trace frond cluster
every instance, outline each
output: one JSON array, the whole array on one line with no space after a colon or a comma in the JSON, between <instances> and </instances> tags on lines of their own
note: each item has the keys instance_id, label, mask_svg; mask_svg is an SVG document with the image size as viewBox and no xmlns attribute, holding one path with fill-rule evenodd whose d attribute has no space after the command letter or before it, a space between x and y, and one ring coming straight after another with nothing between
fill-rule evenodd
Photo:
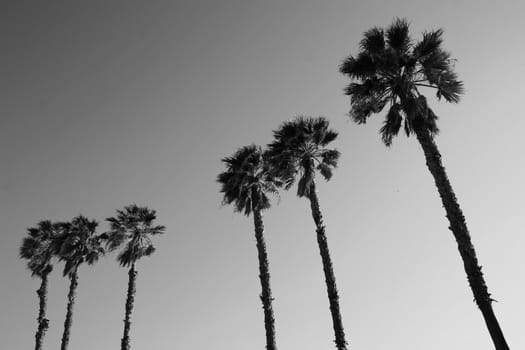
<instances>
[{"instance_id":1,"label":"frond cluster","mask_svg":"<svg viewBox=\"0 0 525 350\"><path fill-rule=\"evenodd\" d=\"M220 191L223 195L223 204L233 204L236 211L249 215L252 211L268 209L270 205L268 194L278 195L278 189L282 187L288 191L298 178L298 189L297 193L299 197L309 197L310 191L316 172L320 173L326 180L330 179L337 164L340 154L337 150L325 147L337 138L337 132L329 128L328 120L323 117L314 118L310 117L298 116L293 120L283 123L280 128L274 131L274 140L264 152L260 146L252 145L242 147L230 157L223 158L222 162L226 165L226 170L218 175L217 180L221 186Z\"/></svg>"},{"instance_id":2,"label":"frond cluster","mask_svg":"<svg viewBox=\"0 0 525 350\"><path fill-rule=\"evenodd\" d=\"M28 235L23 240L19 252L20 258L27 260L27 266L33 276L41 277L47 273L51 272L53 266L52 261L56 250L55 243L60 230L61 223L53 223L48 220L43 220L38 223L36 227L28 228Z\"/></svg>"},{"instance_id":3,"label":"frond cluster","mask_svg":"<svg viewBox=\"0 0 525 350\"><path fill-rule=\"evenodd\" d=\"M110 226L110 230L104 234L107 248L111 251L115 250L122 246L124 246L117 256L120 265L129 267L142 257L151 255L156 250L150 237L156 235L164 233L165 227L161 225L155 225L156 215L156 211L145 207L140 207L134 204L125 207L123 210L117 210L117 215L106 219Z\"/></svg>"},{"instance_id":4,"label":"frond cluster","mask_svg":"<svg viewBox=\"0 0 525 350\"><path fill-rule=\"evenodd\" d=\"M98 222L81 215L77 216L68 222L54 222L47 220L40 221L35 227L28 228L27 236L23 238L19 251L20 258L27 260L27 266L33 276L42 277L51 271L56 260L64 263L63 276L70 276L75 273L81 264L93 265L108 251L113 251L122 245L126 245L118 257L118 261L124 266L128 266L143 256L149 256L155 251L149 236L164 233L165 227L153 224L156 217L156 212L145 207L138 207L134 205L130 205L121 210L117 211L117 216L109 219L110 231L102 234L96 234Z\"/></svg>"},{"instance_id":5,"label":"frond cluster","mask_svg":"<svg viewBox=\"0 0 525 350\"><path fill-rule=\"evenodd\" d=\"M263 210L267 209L271 206L268 194L278 195L278 188L282 183L268 170L267 155L261 148L255 145L243 146L230 157L223 158L222 161L226 166L226 170L218 175L217 180L221 186L220 192L223 193L223 204L233 204L236 211L249 215L253 210Z\"/></svg>"},{"instance_id":6,"label":"frond cluster","mask_svg":"<svg viewBox=\"0 0 525 350\"><path fill-rule=\"evenodd\" d=\"M279 129L274 131L274 141L268 145L268 150L271 167L276 177L280 178L288 190L299 177L297 196L302 197L309 197L310 188L315 176L316 169L326 180L330 180L333 174L333 170L337 165L340 154L338 150L325 148L338 137L338 133L329 127L329 121L323 117L309 117L299 116L293 120L284 122Z\"/></svg>"},{"instance_id":7,"label":"frond cluster","mask_svg":"<svg viewBox=\"0 0 525 350\"><path fill-rule=\"evenodd\" d=\"M375 27L364 33L357 56L350 56L340 65L340 72L353 80L345 89L345 94L350 96L351 108L349 114L355 122L363 125L372 114L381 112L385 106L389 105L384 124L380 131L384 144L390 145L393 137L397 135L402 127L408 136L417 128L424 128L433 135L439 131L436 124L437 117L427 104L426 98L419 92L422 87L435 89L437 98L443 98L448 102L457 103L464 91L463 84L453 70L453 62L449 53L442 49L442 29L424 33L420 42L413 42L409 35L409 23L403 19L397 19L386 29Z\"/></svg>"},{"instance_id":8,"label":"frond cluster","mask_svg":"<svg viewBox=\"0 0 525 350\"><path fill-rule=\"evenodd\" d=\"M98 225L97 221L89 219L83 215L79 215L70 222L65 222L60 224L60 233L57 238L57 243L56 245L58 258L65 263L63 272L64 276L73 274L81 264L86 263L91 265L97 262L100 257L105 253L102 243L102 238L96 234L96 229Z\"/></svg>"}]
</instances>

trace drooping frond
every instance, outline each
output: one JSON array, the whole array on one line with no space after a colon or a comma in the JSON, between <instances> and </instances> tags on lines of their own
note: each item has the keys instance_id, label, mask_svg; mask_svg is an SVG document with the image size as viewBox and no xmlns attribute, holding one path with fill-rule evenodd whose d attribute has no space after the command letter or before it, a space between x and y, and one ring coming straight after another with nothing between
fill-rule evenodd
<instances>
[{"instance_id":1,"label":"drooping frond","mask_svg":"<svg viewBox=\"0 0 525 350\"><path fill-rule=\"evenodd\" d=\"M383 141L386 146L390 146L392 142L393 137L397 135L401 127L403 118L401 114L401 105L396 103L397 104L392 105L387 114L383 125L380 131L381 136Z\"/></svg>"},{"instance_id":2,"label":"drooping frond","mask_svg":"<svg viewBox=\"0 0 525 350\"><path fill-rule=\"evenodd\" d=\"M135 204L126 206L123 210L117 210L117 215L106 219L110 226L110 230L103 234L108 249L112 251L124 246L117 256L117 260L121 266L128 267L144 256L150 256L155 250L152 242L150 236L161 234L165 233L165 226L159 225L155 225L154 222L157 218L156 211L147 207L140 207Z\"/></svg>"}]
</instances>

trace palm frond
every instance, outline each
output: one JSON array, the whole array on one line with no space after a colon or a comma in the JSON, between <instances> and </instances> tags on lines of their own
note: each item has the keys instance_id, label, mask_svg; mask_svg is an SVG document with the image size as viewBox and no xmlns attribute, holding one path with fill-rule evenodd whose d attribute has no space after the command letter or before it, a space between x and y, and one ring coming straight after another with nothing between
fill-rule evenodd
<instances>
[{"instance_id":1,"label":"palm frond","mask_svg":"<svg viewBox=\"0 0 525 350\"><path fill-rule=\"evenodd\" d=\"M370 56L374 56L381 55L385 48L385 41L383 28L375 27L363 33L364 38L361 40L360 45L361 50L366 52L370 54Z\"/></svg>"},{"instance_id":2,"label":"palm frond","mask_svg":"<svg viewBox=\"0 0 525 350\"><path fill-rule=\"evenodd\" d=\"M351 78L356 79L365 79L371 77L375 75L377 71L377 67L372 58L368 53L360 52L356 58L350 56L344 60L339 69L341 73L347 75Z\"/></svg>"},{"instance_id":3,"label":"palm frond","mask_svg":"<svg viewBox=\"0 0 525 350\"><path fill-rule=\"evenodd\" d=\"M437 90L436 94L439 99L444 98L448 102L458 103L462 94L464 93L464 87L462 82L458 80L457 73L447 70L442 72L436 84Z\"/></svg>"},{"instance_id":4,"label":"palm frond","mask_svg":"<svg viewBox=\"0 0 525 350\"><path fill-rule=\"evenodd\" d=\"M382 140L386 146L390 146L392 143L393 137L397 135L401 127L403 118L401 114L401 105L396 103L392 105L387 114L383 125L380 130L380 135L381 133Z\"/></svg>"},{"instance_id":5,"label":"palm frond","mask_svg":"<svg viewBox=\"0 0 525 350\"><path fill-rule=\"evenodd\" d=\"M406 19L397 18L394 21L386 31L386 35L387 41L389 47L395 50L396 54L400 57L407 54L411 44L411 40L409 36L409 25Z\"/></svg>"},{"instance_id":6,"label":"palm frond","mask_svg":"<svg viewBox=\"0 0 525 350\"><path fill-rule=\"evenodd\" d=\"M413 54L416 59L420 59L433 53L439 51L442 43L442 38L443 32L442 28L437 30L423 33L423 39L415 45L413 50Z\"/></svg>"}]
</instances>

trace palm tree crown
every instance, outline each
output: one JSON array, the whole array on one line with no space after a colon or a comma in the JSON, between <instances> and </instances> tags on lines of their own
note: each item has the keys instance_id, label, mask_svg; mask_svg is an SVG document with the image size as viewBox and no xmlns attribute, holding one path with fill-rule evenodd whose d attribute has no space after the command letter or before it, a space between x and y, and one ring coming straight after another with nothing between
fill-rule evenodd
<instances>
[{"instance_id":1,"label":"palm tree crown","mask_svg":"<svg viewBox=\"0 0 525 350\"><path fill-rule=\"evenodd\" d=\"M217 180L221 185L221 191L224 195L223 200L223 204L234 204L235 210L248 216L252 211L268 209L270 206L270 201L267 195L269 193L277 195L280 182L271 175L266 162L267 155L260 147L253 145L241 147L233 156L223 158L222 161L226 164L227 170L218 175Z\"/></svg>"},{"instance_id":2,"label":"palm tree crown","mask_svg":"<svg viewBox=\"0 0 525 350\"><path fill-rule=\"evenodd\" d=\"M315 173L317 169L327 181L332 177L333 171L337 164L340 155L339 151L332 149L327 149L326 146L337 138L338 134L337 132L329 128L329 123L327 119L323 117L316 118L300 116L291 121L284 122L278 130L274 131L274 142L268 145L270 161L272 165L272 170L284 183L287 190L294 184L297 175L299 175L298 188L297 196L309 198L311 185L314 179Z\"/></svg>"},{"instance_id":3,"label":"palm tree crown","mask_svg":"<svg viewBox=\"0 0 525 350\"><path fill-rule=\"evenodd\" d=\"M20 258L27 259L27 266L33 276L41 277L52 271L52 259L56 250L56 244L61 225L60 223L53 223L48 220L39 221L36 227L28 228L28 236L23 239L19 252Z\"/></svg>"},{"instance_id":4,"label":"palm tree crown","mask_svg":"<svg viewBox=\"0 0 525 350\"><path fill-rule=\"evenodd\" d=\"M109 250L113 250L125 243L125 248L120 252L117 258L121 266L128 267L144 256L150 256L156 250L149 236L164 233L165 226L157 225L153 224L156 217L156 211L145 207L140 207L135 204L127 206L122 210L117 210L117 216L105 219L110 223L110 231L104 234Z\"/></svg>"},{"instance_id":5,"label":"palm tree crown","mask_svg":"<svg viewBox=\"0 0 525 350\"><path fill-rule=\"evenodd\" d=\"M354 81L345 90L345 94L351 96L351 105L350 116L359 124L365 123L370 114L381 112L387 104L389 105L384 124L380 131L384 143L389 146L403 124L407 137L418 127L426 128L432 136L439 131L436 123L437 117L427 104L426 98L418 91L422 88L434 88L438 99L444 98L448 102L458 103L463 90L463 85L453 70L453 61L448 53L442 49L442 29L424 33L421 41L414 43L409 35L409 23L403 19L396 19L386 30L376 27L365 32L360 44L361 51L356 57L350 56L340 65L340 72L348 76Z\"/></svg>"},{"instance_id":6,"label":"palm tree crown","mask_svg":"<svg viewBox=\"0 0 525 350\"><path fill-rule=\"evenodd\" d=\"M59 258L65 262L63 274L71 277L76 271L79 266L84 262L90 265L96 263L101 256L105 253L102 243L103 237L96 234L96 229L99 223L95 220L90 220L83 215L79 215L70 222L60 224L62 232L59 238L58 251L57 251Z\"/></svg>"}]
</instances>

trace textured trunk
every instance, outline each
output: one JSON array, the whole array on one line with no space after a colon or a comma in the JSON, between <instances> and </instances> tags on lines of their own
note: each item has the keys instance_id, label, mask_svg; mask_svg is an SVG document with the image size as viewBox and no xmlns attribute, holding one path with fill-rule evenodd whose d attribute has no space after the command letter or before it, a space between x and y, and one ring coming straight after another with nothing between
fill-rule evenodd
<instances>
[{"instance_id":1,"label":"textured trunk","mask_svg":"<svg viewBox=\"0 0 525 350\"><path fill-rule=\"evenodd\" d=\"M121 341L121 350L130 350L130 340L129 335L131 323L131 315L133 308L134 303L134 299L136 292L136 280L137 272L135 268L135 264L133 263L129 271L129 276L127 296L126 304L125 308L124 331L123 337Z\"/></svg>"},{"instance_id":2,"label":"textured trunk","mask_svg":"<svg viewBox=\"0 0 525 350\"><path fill-rule=\"evenodd\" d=\"M77 271L76 269L70 277L70 284L68 296L68 301L66 317L64 324L64 330L62 338L61 346L61 350L67 350L69 342L71 326L72 326L73 308L74 306L76 289L78 284L78 278Z\"/></svg>"},{"instance_id":3,"label":"textured trunk","mask_svg":"<svg viewBox=\"0 0 525 350\"><path fill-rule=\"evenodd\" d=\"M427 165L433 177L444 207L450 224L449 228L452 232L456 240L459 252L463 261L465 271L476 302L481 311L489 331L491 337L497 350L507 350L509 349L501 329L492 308L491 304L493 300L488 291L471 239L463 214L460 208L444 168L441 162L441 156L437 147L429 133L426 129L416 128L416 134L417 138L421 145L425 155Z\"/></svg>"},{"instance_id":4,"label":"textured trunk","mask_svg":"<svg viewBox=\"0 0 525 350\"><path fill-rule=\"evenodd\" d=\"M316 226L317 238L323 265L323 267L327 289L335 336L335 342L338 350L347 350L347 343L345 339L345 335L339 307L339 299L336 282L331 260L321 212L319 202L316 191L315 182L311 182L309 195L313 220L314 220Z\"/></svg>"},{"instance_id":5,"label":"textured trunk","mask_svg":"<svg viewBox=\"0 0 525 350\"><path fill-rule=\"evenodd\" d=\"M264 236L264 229L261 211L257 209L253 213L254 218L255 234L258 253L259 267L259 273L262 289L262 293L260 296L263 306L264 312L264 318L266 334L266 346L267 350L276 350L274 319L272 304L272 300L273 300L271 292L269 267Z\"/></svg>"},{"instance_id":6,"label":"textured trunk","mask_svg":"<svg viewBox=\"0 0 525 350\"><path fill-rule=\"evenodd\" d=\"M46 312L47 300L47 290L48 276L49 272L45 272L41 277L41 285L37 292L39 299L39 314L37 319L38 321L38 328L35 337L35 350L41 350L44 336L48 328L49 322L45 317Z\"/></svg>"}]
</instances>

